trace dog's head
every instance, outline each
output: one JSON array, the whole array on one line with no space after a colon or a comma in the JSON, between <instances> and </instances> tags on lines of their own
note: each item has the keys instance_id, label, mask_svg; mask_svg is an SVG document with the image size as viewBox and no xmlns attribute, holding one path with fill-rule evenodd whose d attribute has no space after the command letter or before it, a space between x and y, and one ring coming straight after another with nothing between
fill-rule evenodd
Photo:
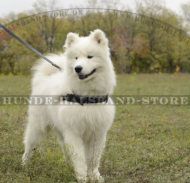
<instances>
[{"instance_id":1,"label":"dog's head","mask_svg":"<svg viewBox=\"0 0 190 183\"><path fill-rule=\"evenodd\" d=\"M73 73L75 77L82 81L86 81L95 78L97 74L104 70L104 66L105 68L109 59L110 53L108 45L108 40L105 35L103 31L102 31L98 29L92 32L91 32L89 36L85 37L79 37L79 35L75 33L68 33L65 44L66 51L67 63L69 70Z\"/></svg>"}]
</instances>

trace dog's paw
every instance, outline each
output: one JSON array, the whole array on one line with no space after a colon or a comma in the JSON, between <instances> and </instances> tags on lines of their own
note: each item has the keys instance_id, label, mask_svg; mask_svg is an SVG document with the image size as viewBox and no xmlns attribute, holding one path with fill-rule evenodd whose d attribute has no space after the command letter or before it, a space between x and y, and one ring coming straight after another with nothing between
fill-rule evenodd
<instances>
[{"instance_id":1,"label":"dog's paw","mask_svg":"<svg viewBox=\"0 0 190 183\"><path fill-rule=\"evenodd\" d=\"M99 183L104 183L105 181L103 177L101 176L100 175L98 182Z\"/></svg>"},{"instance_id":2,"label":"dog's paw","mask_svg":"<svg viewBox=\"0 0 190 183\"><path fill-rule=\"evenodd\" d=\"M104 183L105 182L103 177L101 176L97 177L99 178L93 178L91 179L91 183Z\"/></svg>"},{"instance_id":3,"label":"dog's paw","mask_svg":"<svg viewBox=\"0 0 190 183\"><path fill-rule=\"evenodd\" d=\"M21 164L22 166L26 166L28 161L26 160L22 160Z\"/></svg>"},{"instance_id":4,"label":"dog's paw","mask_svg":"<svg viewBox=\"0 0 190 183\"><path fill-rule=\"evenodd\" d=\"M27 165L29 158L30 160L31 155L30 155L26 153L24 153L22 157L22 161L21 165L23 166Z\"/></svg>"},{"instance_id":5,"label":"dog's paw","mask_svg":"<svg viewBox=\"0 0 190 183\"><path fill-rule=\"evenodd\" d=\"M91 182L92 183L104 183L104 179L100 174L99 172L95 172L92 174L91 175L89 178Z\"/></svg>"},{"instance_id":6,"label":"dog's paw","mask_svg":"<svg viewBox=\"0 0 190 183\"><path fill-rule=\"evenodd\" d=\"M87 183L87 177L85 176L78 175L77 178L77 182L80 183Z\"/></svg>"}]
</instances>

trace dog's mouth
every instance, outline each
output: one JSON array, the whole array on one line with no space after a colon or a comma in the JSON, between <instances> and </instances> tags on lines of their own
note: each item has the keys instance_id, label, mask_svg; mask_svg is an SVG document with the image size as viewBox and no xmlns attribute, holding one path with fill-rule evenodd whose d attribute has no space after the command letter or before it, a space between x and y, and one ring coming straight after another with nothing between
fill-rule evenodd
<instances>
[{"instance_id":1,"label":"dog's mouth","mask_svg":"<svg viewBox=\"0 0 190 183\"><path fill-rule=\"evenodd\" d=\"M85 75L81 73L78 74L79 79L81 79L82 80L87 78L92 75L96 72L96 69L93 69L90 73Z\"/></svg>"}]
</instances>

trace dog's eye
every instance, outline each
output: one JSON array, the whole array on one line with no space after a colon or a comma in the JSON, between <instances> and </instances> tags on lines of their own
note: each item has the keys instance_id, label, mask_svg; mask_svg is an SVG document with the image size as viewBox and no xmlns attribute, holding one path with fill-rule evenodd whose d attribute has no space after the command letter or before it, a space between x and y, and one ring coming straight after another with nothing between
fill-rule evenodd
<instances>
[{"instance_id":1,"label":"dog's eye","mask_svg":"<svg viewBox=\"0 0 190 183\"><path fill-rule=\"evenodd\" d=\"M94 57L89 55L87 57L88 59L92 59Z\"/></svg>"},{"instance_id":2,"label":"dog's eye","mask_svg":"<svg viewBox=\"0 0 190 183\"><path fill-rule=\"evenodd\" d=\"M79 57L75 57L76 61L78 58Z\"/></svg>"}]
</instances>

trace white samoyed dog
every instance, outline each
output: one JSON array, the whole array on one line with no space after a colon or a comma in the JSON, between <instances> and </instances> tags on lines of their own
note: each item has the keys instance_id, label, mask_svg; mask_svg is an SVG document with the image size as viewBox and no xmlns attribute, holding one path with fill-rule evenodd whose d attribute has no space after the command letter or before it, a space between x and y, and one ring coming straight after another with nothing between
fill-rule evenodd
<instances>
[{"instance_id":1,"label":"white samoyed dog","mask_svg":"<svg viewBox=\"0 0 190 183\"><path fill-rule=\"evenodd\" d=\"M23 164L27 164L26 163L32 155L32 151L41 140L49 127L51 127L56 133L58 141L64 151L68 155L74 166L76 177L78 182L86 182L90 179L92 181L103 182L103 179L100 174L98 169L102 152L105 146L106 136L113 122L115 113L115 107L110 97L116 84L115 72L110 57L110 51L108 45L108 40L103 31L98 29L90 33L90 35L86 37L79 37L79 35L74 33L68 33L65 44L65 53L60 55L49 55L48 58L61 67L62 71L58 70L42 60L40 60L40 63L34 67L35 72L32 81L32 95L49 96L56 96L57 105L30 105L28 113L28 123L26 128L24 140L25 150L22 159Z\"/></svg>"}]
</instances>

